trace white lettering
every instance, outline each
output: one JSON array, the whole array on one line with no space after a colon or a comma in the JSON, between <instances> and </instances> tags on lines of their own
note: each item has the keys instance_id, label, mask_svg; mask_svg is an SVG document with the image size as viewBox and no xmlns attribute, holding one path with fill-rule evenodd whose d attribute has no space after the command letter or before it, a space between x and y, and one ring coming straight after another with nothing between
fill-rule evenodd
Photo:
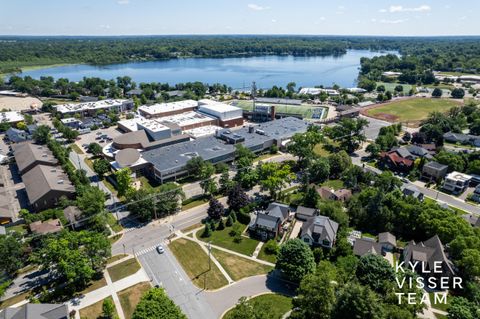
<instances>
[{"instance_id":1,"label":"white lettering","mask_svg":"<svg viewBox=\"0 0 480 319\"><path fill-rule=\"evenodd\" d=\"M460 277L453 277L453 289L463 289L462 284L462 278Z\"/></svg>"},{"instance_id":2,"label":"white lettering","mask_svg":"<svg viewBox=\"0 0 480 319\"><path fill-rule=\"evenodd\" d=\"M447 294L445 293L439 293L435 292L434 295L434 304L439 304L439 303L443 304L447 304Z\"/></svg>"},{"instance_id":3,"label":"white lettering","mask_svg":"<svg viewBox=\"0 0 480 319\"><path fill-rule=\"evenodd\" d=\"M402 304L402 295L403 297L404 293L395 293L398 297L398 303L399 305Z\"/></svg>"}]
</instances>

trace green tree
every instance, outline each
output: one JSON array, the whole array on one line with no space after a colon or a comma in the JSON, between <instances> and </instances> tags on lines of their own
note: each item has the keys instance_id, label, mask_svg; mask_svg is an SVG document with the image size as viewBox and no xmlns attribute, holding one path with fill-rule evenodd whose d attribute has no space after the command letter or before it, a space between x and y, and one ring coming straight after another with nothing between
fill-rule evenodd
<instances>
[{"instance_id":1,"label":"green tree","mask_svg":"<svg viewBox=\"0 0 480 319\"><path fill-rule=\"evenodd\" d=\"M13 235L2 235L0 238L0 270L8 274L12 275L19 269L23 266L25 253L20 238L17 238Z\"/></svg>"},{"instance_id":2,"label":"green tree","mask_svg":"<svg viewBox=\"0 0 480 319\"><path fill-rule=\"evenodd\" d=\"M99 178L103 178L104 175L110 171L110 164L108 160L104 159L96 159L93 164L93 168L96 174L97 174L101 177Z\"/></svg>"},{"instance_id":3,"label":"green tree","mask_svg":"<svg viewBox=\"0 0 480 319\"><path fill-rule=\"evenodd\" d=\"M387 285L395 280L394 270L386 260L382 256L370 254L361 257L356 270L356 274L358 279L362 284L367 285L372 289L380 293L384 293Z\"/></svg>"},{"instance_id":4,"label":"green tree","mask_svg":"<svg viewBox=\"0 0 480 319\"><path fill-rule=\"evenodd\" d=\"M310 175L310 180L313 182L321 183L327 180L330 175L330 164L327 158L322 157L318 157L311 161L310 166L308 169L309 177Z\"/></svg>"},{"instance_id":5,"label":"green tree","mask_svg":"<svg viewBox=\"0 0 480 319\"><path fill-rule=\"evenodd\" d=\"M108 319L113 319L115 315L116 312L114 303L113 302L110 298L105 298L102 305L102 312L103 318Z\"/></svg>"},{"instance_id":6,"label":"green tree","mask_svg":"<svg viewBox=\"0 0 480 319\"><path fill-rule=\"evenodd\" d=\"M456 88L451 91L451 97L455 99L462 99L464 97L465 93L465 91L461 88Z\"/></svg>"},{"instance_id":7,"label":"green tree","mask_svg":"<svg viewBox=\"0 0 480 319\"><path fill-rule=\"evenodd\" d=\"M291 142L287 145L287 149L289 153L291 153L299 158L300 166L305 166L306 162L313 158L314 154L314 147L318 144L324 140L323 136L318 126L310 126L306 133L297 133L291 138Z\"/></svg>"},{"instance_id":8,"label":"green tree","mask_svg":"<svg viewBox=\"0 0 480 319\"><path fill-rule=\"evenodd\" d=\"M369 319L379 319L384 318L383 314L382 303L375 293L367 287L362 286L356 283L351 283L342 288L338 296L332 318L337 319L351 318L353 313L356 318Z\"/></svg>"},{"instance_id":9,"label":"green tree","mask_svg":"<svg viewBox=\"0 0 480 319\"><path fill-rule=\"evenodd\" d=\"M199 156L196 156L187 161L186 166L186 168L189 174L199 179L200 177L200 172L201 172L204 165L205 165L205 161Z\"/></svg>"},{"instance_id":10,"label":"green tree","mask_svg":"<svg viewBox=\"0 0 480 319\"><path fill-rule=\"evenodd\" d=\"M240 211L240 209L246 206L250 203L250 200L248 196L245 192L241 187L241 186L237 184L230 191L228 195L227 201L227 205L228 205L231 211L236 211L236 212Z\"/></svg>"},{"instance_id":11,"label":"green tree","mask_svg":"<svg viewBox=\"0 0 480 319\"><path fill-rule=\"evenodd\" d=\"M447 319L471 319L478 318L479 312L478 308L472 303L467 300L466 298L462 297L452 297L449 304L448 308L448 312Z\"/></svg>"},{"instance_id":12,"label":"green tree","mask_svg":"<svg viewBox=\"0 0 480 319\"><path fill-rule=\"evenodd\" d=\"M180 308L170 299L162 288L152 288L143 296L133 312L132 319L156 319L160 318L165 319L187 319L187 316L183 314Z\"/></svg>"},{"instance_id":13,"label":"green tree","mask_svg":"<svg viewBox=\"0 0 480 319\"><path fill-rule=\"evenodd\" d=\"M328 160L330 165L330 174L332 178L340 178L346 170L348 170L351 166L352 165L351 158L345 151L340 151L340 152L332 154L328 156Z\"/></svg>"},{"instance_id":14,"label":"green tree","mask_svg":"<svg viewBox=\"0 0 480 319\"><path fill-rule=\"evenodd\" d=\"M78 208L82 211L85 216L91 216L100 213L104 211L106 197L104 192L97 187L91 186L86 186L77 197L76 201Z\"/></svg>"},{"instance_id":15,"label":"green tree","mask_svg":"<svg viewBox=\"0 0 480 319\"><path fill-rule=\"evenodd\" d=\"M365 150L369 153L372 158L376 158L379 154L381 150L381 149L379 145L375 143L372 143L368 145Z\"/></svg>"},{"instance_id":16,"label":"green tree","mask_svg":"<svg viewBox=\"0 0 480 319\"><path fill-rule=\"evenodd\" d=\"M207 209L207 213L210 218L214 220L219 220L222 216L224 213L225 209L224 207L216 198L212 197L209 202L209 208Z\"/></svg>"},{"instance_id":17,"label":"green tree","mask_svg":"<svg viewBox=\"0 0 480 319\"><path fill-rule=\"evenodd\" d=\"M315 263L313 254L309 246L300 239L292 239L294 240L289 240L281 246L278 256L277 255L276 269L280 270L287 279L296 282L300 282L304 276L310 273L313 273L315 269Z\"/></svg>"},{"instance_id":18,"label":"green tree","mask_svg":"<svg viewBox=\"0 0 480 319\"><path fill-rule=\"evenodd\" d=\"M115 172L116 182L117 180L117 186L118 196L125 196L130 189L132 189L132 174L131 170L127 167L119 170Z\"/></svg>"},{"instance_id":19,"label":"green tree","mask_svg":"<svg viewBox=\"0 0 480 319\"><path fill-rule=\"evenodd\" d=\"M325 131L326 135L331 139L337 142L340 148L348 153L352 153L360 147L362 143L366 141L366 137L364 132L364 128L368 125L368 120L361 118L355 119L345 118L340 120L337 126L326 128Z\"/></svg>"},{"instance_id":20,"label":"green tree","mask_svg":"<svg viewBox=\"0 0 480 319\"><path fill-rule=\"evenodd\" d=\"M441 89L437 88L435 88L432 93L432 97L439 98L442 96L443 92Z\"/></svg>"},{"instance_id":21,"label":"green tree","mask_svg":"<svg viewBox=\"0 0 480 319\"><path fill-rule=\"evenodd\" d=\"M34 139L36 143L41 144L46 144L47 142L51 137L50 131L50 127L46 125L41 125L39 126L38 126L33 135L33 139Z\"/></svg>"},{"instance_id":22,"label":"green tree","mask_svg":"<svg viewBox=\"0 0 480 319\"><path fill-rule=\"evenodd\" d=\"M88 151L92 153L94 156L98 156L102 154L102 146L97 143L93 142L88 145Z\"/></svg>"},{"instance_id":23,"label":"green tree","mask_svg":"<svg viewBox=\"0 0 480 319\"><path fill-rule=\"evenodd\" d=\"M224 195L228 195L228 194L233 187L234 186L234 182L230 179L229 172L228 170L222 172L219 181L219 189L220 193Z\"/></svg>"},{"instance_id":24,"label":"green tree","mask_svg":"<svg viewBox=\"0 0 480 319\"><path fill-rule=\"evenodd\" d=\"M288 164L283 164L275 162L269 162L260 165L256 168L258 169L259 183L262 190L267 190L272 198L275 199L277 198L278 194L282 189L284 187L293 180L294 176Z\"/></svg>"}]
</instances>

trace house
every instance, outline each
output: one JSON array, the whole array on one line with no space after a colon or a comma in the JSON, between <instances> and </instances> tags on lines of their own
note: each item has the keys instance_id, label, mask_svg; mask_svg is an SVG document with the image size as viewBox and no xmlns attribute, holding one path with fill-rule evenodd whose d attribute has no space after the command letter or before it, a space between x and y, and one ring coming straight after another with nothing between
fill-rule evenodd
<instances>
[{"instance_id":1,"label":"house","mask_svg":"<svg viewBox=\"0 0 480 319\"><path fill-rule=\"evenodd\" d=\"M434 276L447 277L451 277L455 275L453 264L447 257L444 247L438 235L437 235L423 242L416 243L413 241L409 242L404 249L403 254L405 264L409 263L413 264L417 263L417 267L414 269L422 276L422 269L433 272L436 263L441 262L442 268L442 274L434 273Z\"/></svg>"},{"instance_id":2,"label":"house","mask_svg":"<svg viewBox=\"0 0 480 319\"><path fill-rule=\"evenodd\" d=\"M397 247L397 243L396 238L394 235L389 232L383 232L378 234L378 243L383 247L381 248L385 251L391 251Z\"/></svg>"},{"instance_id":3,"label":"house","mask_svg":"<svg viewBox=\"0 0 480 319\"><path fill-rule=\"evenodd\" d=\"M339 225L338 223L325 216L316 216L306 221L302 226L300 234L300 238L305 242L311 246L321 246L327 248L332 248L336 240L337 233Z\"/></svg>"},{"instance_id":4,"label":"house","mask_svg":"<svg viewBox=\"0 0 480 319\"><path fill-rule=\"evenodd\" d=\"M317 192L323 200L331 200L340 201L344 202L349 200L352 196L352 194L351 190L347 189L340 189L335 191L335 190L325 186L321 187L316 188Z\"/></svg>"},{"instance_id":5,"label":"house","mask_svg":"<svg viewBox=\"0 0 480 319\"><path fill-rule=\"evenodd\" d=\"M416 145L407 145L409 146L401 147L407 150L411 155L414 160L417 158L424 158L429 160L433 159L433 157L431 153L426 149L420 146Z\"/></svg>"},{"instance_id":6,"label":"house","mask_svg":"<svg viewBox=\"0 0 480 319\"><path fill-rule=\"evenodd\" d=\"M27 132L11 127L6 131L5 135L11 143L18 143L26 141L29 139L29 135Z\"/></svg>"},{"instance_id":7,"label":"house","mask_svg":"<svg viewBox=\"0 0 480 319\"><path fill-rule=\"evenodd\" d=\"M75 188L69 180L68 177L62 169L58 166L54 167L43 165L38 165L23 174L22 178L30 204L34 210L39 211L53 207L57 204L61 197L69 198L73 198L75 193Z\"/></svg>"},{"instance_id":8,"label":"house","mask_svg":"<svg viewBox=\"0 0 480 319\"><path fill-rule=\"evenodd\" d=\"M63 125L69 127L73 129L79 129L82 123L80 120L70 117L72 118L63 118L60 120Z\"/></svg>"},{"instance_id":9,"label":"house","mask_svg":"<svg viewBox=\"0 0 480 319\"><path fill-rule=\"evenodd\" d=\"M361 257L365 255L373 254L376 255L382 255L383 253L382 246L381 244L376 242L373 238L364 237L362 238L356 239L353 246L353 251L354 255Z\"/></svg>"},{"instance_id":10,"label":"house","mask_svg":"<svg viewBox=\"0 0 480 319\"><path fill-rule=\"evenodd\" d=\"M419 201L423 201L424 197L424 195L415 185L411 184L405 184L401 186L401 190L405 197L406 196L411 196L419 200Z\"/></svg>"},{"instance_id":11,"label":"house","mask_svg":"<svg viewBox=\"0 0 480 319\"><path fill-rule=\"evenodd\" d=\"M393 171L407 172L411 170L414 164L414 160L411 158L403 157L406 156L410 157L412 155L408 151L398 150L394 150L387 152L383 152L380 154L380 158L383 164Z\"/></svg>"},{"instance_id":12,"label":"house","mask_svg":"<svg viewBox=\"0 0 480 319\"><path fill-rule=\"evenodd\" d=\"M8 307L0 311L0 319L68 319L69 315L68 306L65 304L38 304L28 303L18 307Z\"/></svg>"},{"instance_id":13,"label":"house","mask_svg":"<svg viewBox=\"0 0 480 319\"><path fill-rule=\"evenodd\" d=\"M296 215L297 219L305 221L317 215L317 209L305 207L303 206L298 206L297 208Z\"/></svg>"},{"instance_id":14,"label":"house","mask_svg":"<svg viewBox=\"0 0 480 319\"><path fill-rule=\"evenodd\" d=\"M255 218L249 226L249 230L252 235L256 237L260 237L262 240L266 240L271 239L283 234L283 226L285 222L289 219L290 211L291 211L289 206L284 204L278 203L271 203L265 211L258 211Z\"/></svg>"},{"instance_id":15,"label":"house","mask_svg":"<svg viewBox=\"0 0 480 319\"><path fill-rule=\"evenodd\" d=\"M472 214L464 214L466 215L462 215L462 219L463 218L468 222L469 222L472 227L480 227L480 217L476 215Z\"/></svg>"},{"instance_id":16,"label":"house","mask_svg":"<svg viewBox=\"0 0 480 319\"><path fill-rule=\"evenodd\" d=\"M74 229L82 227L85 223L86 221L82 219L82 212L78 207L74 206L68 206L63 210L64 216L68 222L69 225Z\"/></svg>"},{"instance_id":17,"label":"house","mask_svg":"<svg viewBox=\"0 0 480 319\"><path fill-rule=\"evenodd\" d=\"M19 143L12 146L16 163L20 174L24 174L37 165L41 165L54 166L58 165L58 160L54 157L52 153L47 146L39 145L28 142L22 142L24 143Z\"/></svg>"},{"instance_id":18,"label":"house","mask_svg":"<svg viewBox=\"0 0 480 319\"><path fill-rule=\"evenodd\" d=\"M133 89L126 92L127 97L132 98L130 97L136 96L138 97L142 95L143 94L143 90L141 89Z\"/></svg>"},{"instance_id":19,"label":"house","mask_svg":"<svg viewBox=\"0 0 480 319\"><path fill-rule=\"evenodd\" d=\"M424 165L422 171L422 179L432 182L438 181L444 178L446 175L448 171L448 165L444 165L434 161L431 161Z\"/></svg>"},{"instance_id":20,"label":"house","mask_svg":"<svg viewBox=\"0 0 480 319\"><path fill-rule=\"evenodd\" d=\"M470 135L459 133L448 132L443 135L444 140L451 143L455 143L474 145L472 146L480 147L480 136Z\"/></svg>"},{"instance_id":21,"label":"house","mask_svg":"<svg viewBox=\"0 0 480 319\"><path fill-rule=\"evenodd\" d=\"M472 176L462 173L454 171L447 175L444 180L443 189L447 191L455 194L459 194L464 192L469 185L470 181L472 178Z\"/></svg>"},{"instance_id":22,"label":"house","mask_svg":"<svg viewBox=\"0 0 480 319\"><path fill-rule=\"evenodd\" d=\"M51 219L43 222L41 221L32 222L34 223L29 224L30 231L34 234L42 235L60 232L63 228L63 227L59 219Z\"/></svg>"}]
</instances>

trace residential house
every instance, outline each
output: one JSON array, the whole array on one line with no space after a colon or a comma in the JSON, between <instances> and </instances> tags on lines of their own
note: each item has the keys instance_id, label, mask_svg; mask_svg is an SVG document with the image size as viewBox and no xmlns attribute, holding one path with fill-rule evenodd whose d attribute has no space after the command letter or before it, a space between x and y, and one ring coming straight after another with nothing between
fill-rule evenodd
<instances>
[{"instance_id":1,"label":"residential house","mask_svg":"<svg viewBox=\"0 0 480 319\"><path fill-rule=\"evenodd\" d=\"M9 192L3 187L0 187L0 225L2 225L9 224L14 216L10 203L11 203L11 196Z\"/></svg>"},{"instance_id":2,"label":"residential house","mask_svg":"<svg viewBox=\"0 0 480 319\"><path fill-rule=\"evenodd\" d=\"M30 230L33 234L42 235L60 232L63 228L63 227L59 219L51 219L43 222L41 221L37 221L30 224L29 225Z\"/></svg>"},{"instance_id":3,"label":"residential house","mask_svg":"<svg viewBox=\"0 0 480 319\"><path fill-rule=\"evenodd\" d=\"M327 248L332 248L336 240L337 233L339 225L338 223L325 216L316 216L312 218L303 223L300 234L300 238L305 242L311 246L321 246Z\"/></svg>"},{"instance_id":4,"label":"residential house","mask_svg":"<svg viewBox=\"0 0 480 319\"><path fill-rule=\"evenodd\" d=\"M316 190L322 199L327 200L341 201L343 202L347 201L352 197L352 193L351 190L347 189L343 189L335 190L331 188L324 186L320 187L317 187Z\"/></svg>"},{"instance_id":5,"label":"residential house","mask_svg":"<svg viewBox=\"0 0 480 319\"><path fill-rule=\"evenodd\" d=\"M434 273L424 274L427 275L431 275L439 277L451 277L455 275L455 272L453 264L448 258L445 252L445 249L438 235L437 235L423 242L416 243L413 241L409 242L404 249L403 254L405 264L413 264L417 263L417 267L414 269L421 275L423 275L422 270L423 268L427 271L433 271L436 263L441 262L442 270L442 274Z\"/></svg>"},{"instance_id":6,"label":"residential house","mask_svg":"<svg viewBox=\"0 0 480 319\"><path fill-rule=\"evenodd\" d=\"M469 185L470 181L472 178L472 176L462 173L454 171L447 175L444 180L443 189L447 191L455 194L459 194L464 192Z\"/></svg>"},{"instance_id":7,"label":"residential house","mask_svg":"<svg viewBox=\"0 0 480 319\"><path fill-rule=\"evenodd\" d=\"M385 251L391 251L397 247L397 243L395 235L394 235L389 232L383 232L378 234L378 243L383 247L381 248Z\"/></svg>"},{"instance_id":8,"label":"residential house","mask_svg":"<svg viewBox=\"0 0 480 319\"><path fill-rule=\"evenodd\" d=\"M305 207L303 206L298 206L297 208L296 215L297 219L305 221L317 215L317 209Z\"/></svg>"},{"instance_id":9,"label":"residential house","mask_svg":"<svg viewBox=\"0 0 480 319\"><path fill-rule=\"evenodd\" d=\"M470 135L459 133L448 132L443 135L444 140L448 142L458 144L456 143L463 144L467 144L472 145L478 147L480 147L480 136Z\"/></svg>"},{"instance_id":10,"label":"residential house","mask_svg":"<svg viewBox=\"0 0 480 319\"><path fill-rule=\"evenodd\" d=\"M38 304L28 303L18 307L8 307L0 311L0 319L68 319L69 315L68 306L65 304Z\"/></svg>"},{"instance_id":11,"label":"residential house","mask_svg":"<svg viewBox=\"0 0 480 319\"><path fill-rule=\"evenodd\" d=\"M68 206L63 210L64 216L66 219L69 225L74 229L80 228L80 227L84 226L84 225L86 221L82 219L82 212L78 207L74 206Z\"/></svg>"},{"instance_id":12,"label":"residential house","mask_svg":"<svg viewBox=\"0 0 480 319\"><path fill-rule=\"evenodd\" d=\"M480 203L480 184L476 186L474 191L471 195L470 199L478 203Z\"/></svg>"},{"instance_id":13,"label":"residential house","mask_svg":"<svg viewBox=\"0 0 480 319\"><path fill-rule=\"evenodd\" d=\"M462 216L467 222L469 222L472 227L480 227L480 217L478 215L470 214L466 214Z\"/></svg>"},{"instance_id":14,"label":"residential house","mask_svg":"<svg viewBox=\"0 0 480 319\"><path fill-rule=\"evenodd\" d=\"M19 143L12 146L13 151L17 166L20 174L24 174L37 165L41 165L54 166L58 165L58 160L54 157L52 153L47 146L40 145L34 144L30 142L22 142L24 143Z\"/></svg>"},{"instance_id":15,"label":"residential house","mask_svg":"<svg viewBox=\"0 0 480 319\"><path fill-rule=\"evenodd\" d=\"M263 240L271 239L283 234L283 227L285 223L289 218L290 212L291 211L289 206L284 204L278 203L271 203L265 211L258 211L255 218L249 226L249 230L250 234Z\"/></svg>"},{"instance_id":16,"label":"residential house","mask_svg":"<svg viewBox=\"0 0 480 319\"><path fill-rule=\"evenodd\" d=\"M73 198L75 193L75 188L69 180L68 177L62 169L58 166L54 167L43 165L37 165L24 174L22 177L30 204L34 210L39 211L53 207L57 204L61 197L69 198Z\"/></svg>"},{"instance_id":17,"label":"residential house","mask_svg":"<svg viewBox=\"0 0 480 319\"><path fill-rule=\"evenodd\" d=\"M142 95L143 94L143 90L141 89L134 89L127 91L126 94L128 98L130 98L134 96L137 96L138 97Z\"/></svg>"},{"instance_id":18,"label":"residential house","mask_svg":"<svg viewBox=\"0 0 480 319\"><path fill-rule=\"evenodd\" d=\"M353 246L353 254L360 257L371 254L376 255L383 255L382 245L381 244L376 242L373 238L364 237L362 238L356 239Z\"/></svg>"},{"instance_id":19,"label":"residential house","mask_svg":"<svg viewBox=\"0 0 480 319\"><path fill-rule=\"evenodd\" d=\"M407 146L400 148L407 150L411 155L411 156L414 160L418 158L424 158L429 160L433 159L433 157L430 151L420 146L416 145L407 145Z\"/></svg>"},{"instance_id":20,"label":"residential house","mask_svg":"<svg viewBox=\"0 0 480 319\"><path fill-rule=\"evenodd\" d=\"M410 171L413 167L414 163L414 159L410 158L411 154L407 151L402 149L400 151L398 149L387 152L382 152L380 155L380 159L383 164L387 167L393 171L406 172Z\"/></svg>"},{"instance_id":21,"label":"residential house","mask_svg":"<svg viewBox=\"0 0 480 319\"><path fill-rule=\"evenodd\" d=\"M5 135L11 143L18 143L26 141L29 139L29 134L25 131L11 127L6 131Z\"/></svg>"},{"instance_id":22,"label":"residential house","mask_svg":"<svg viewBox=\"0 0 480 319\"><path fill-rule=\"evenodd\" d=\"M424 199L424 195L415 185L411 184L404 184L401 186L401 190L405 197L406 196L411 196L421 201L425 200Z\"/></svg>"},{"instance_id":23,"label":"residential house","mask_svg":"<svg viewBox=\"0 0 480 319\"><path fill-rule=\"evenodd\" d=\"M432 182L438 181L444 178L446 175L448 171L448 165L444 165L434 161L431 161L424 165L422 171L422 179Z\"/></svg>"}]
</instances>

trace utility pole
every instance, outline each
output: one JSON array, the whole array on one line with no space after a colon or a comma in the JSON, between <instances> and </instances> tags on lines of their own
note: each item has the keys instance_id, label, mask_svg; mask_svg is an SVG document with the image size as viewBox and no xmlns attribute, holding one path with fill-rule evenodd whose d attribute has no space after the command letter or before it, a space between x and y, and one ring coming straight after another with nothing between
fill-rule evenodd
<instances>
[{"instance_id":1,"label":"utility pole","mask_svg":"<svg viewBox=\"0 0 480 319\"><path fill-rule=\"evenodd\" d=\"M209 267L208 269L210 272L211 268L211 242L210 240L207 244L207 248L209 253L208 255L209 259Z\"/></svg>"},{"instance_id":2,"label":"utility pole","mask_svg":"<svg viewBox=\"0 0 480 319\"><path fill-rule=\"evenodd\" d=\"M153 197L153 207L155 221L157 218L157 211L156 207L157 201L156 195L154 196Z\"/></svg>"}]
</instances>

